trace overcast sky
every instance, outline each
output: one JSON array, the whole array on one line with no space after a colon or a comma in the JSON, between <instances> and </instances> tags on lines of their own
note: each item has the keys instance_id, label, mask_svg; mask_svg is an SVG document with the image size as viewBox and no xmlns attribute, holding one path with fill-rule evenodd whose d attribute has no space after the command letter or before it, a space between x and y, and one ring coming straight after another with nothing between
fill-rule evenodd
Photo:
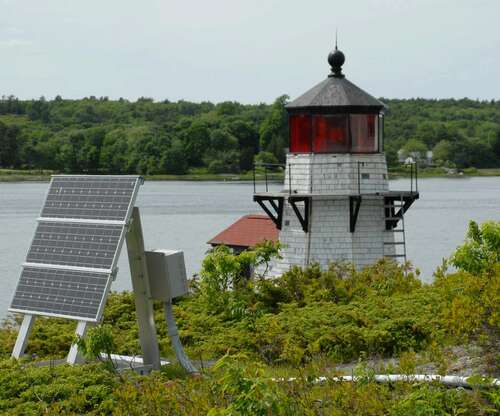
<instances>
[{"instance_id":1,"label":"overcast sky","mask_svg":"<svg viewBox=\"0 0 500 416\"><path fill-rule=\"evenodd\" d=\"M329 71L326 56L334 44L335 28L339 29L339 48L347 55L344 71L349 79L373 95L394 98L423 97L427 98L462 97L485 99L500 99L500 0L182 0L0 0L0 95L15 95L21 98L52 97L58 94L66 98L79 98L90 95L135 99L141 96L173 100L214 101L235 100L247 103L270 102L285 93L294 98L325 78Z\"/></svg>"}]
</instances>

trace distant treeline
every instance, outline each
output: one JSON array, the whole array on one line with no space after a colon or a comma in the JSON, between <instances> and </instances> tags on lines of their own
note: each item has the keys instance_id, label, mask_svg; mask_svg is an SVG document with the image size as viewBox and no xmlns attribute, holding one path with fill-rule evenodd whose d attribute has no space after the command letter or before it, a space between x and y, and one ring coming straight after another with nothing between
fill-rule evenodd
<instances>
[{"instance_id":1,"label":"distant treeline","mask_svg":"<svg viewBox=\"0 0 500 416\"><path fill-rule=\"evenodd\" d=\"M284 106L289 97L284 95L271 104L246 105L235 102L225 102L214 104L210 102L194 103L185 101L171 102L167 100L158 103L146 97L133 102L124 99L110 100L106 97L69 100L57 96L54 100L19 100L12 96L0 99L0 168L46 169L76 173L99 173L182 174L196 169L213 173L236 173L250 170L255 159L265 162L283 162L288 141L287 115ZM448 100L426 100L422 99L402 100L382 99L390 108L385 125L385 148L390 165L397 164L397 151L401 149L408 154L424 154L426 150L433 150L435 163L459 167L500 167L500 101Z\"/></svg>"}]
</instances>

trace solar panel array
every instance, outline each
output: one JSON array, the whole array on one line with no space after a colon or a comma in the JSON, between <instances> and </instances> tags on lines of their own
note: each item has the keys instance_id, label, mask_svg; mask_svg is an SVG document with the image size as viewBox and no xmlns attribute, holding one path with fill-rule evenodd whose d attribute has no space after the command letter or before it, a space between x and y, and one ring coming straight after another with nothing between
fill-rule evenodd
<instances>
[{"instance_id":1,"label":"solar panel array","mask_svg":"<svg viewBox=\"0 0 500 416\"><path fill-rule=\"evenodd\" d=\"M137 176L79 176L61 175L53 176L41 215L10 309L14 312L71 318L96 322L100 319L111 277L114 272L125 233L125 226L129 220L141 178Z\"/></svg>"}]
</instances>

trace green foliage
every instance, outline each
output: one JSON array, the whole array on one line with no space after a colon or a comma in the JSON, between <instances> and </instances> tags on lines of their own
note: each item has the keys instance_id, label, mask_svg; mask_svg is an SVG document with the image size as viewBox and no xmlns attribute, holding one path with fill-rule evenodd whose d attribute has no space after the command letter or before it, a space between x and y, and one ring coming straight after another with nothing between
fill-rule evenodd
<instances>
[{"instance_id":1,"label":"green foliage","mask_svg":"<svg viewBox=\"0 0 500 416\"><path fill-rule=\"evenodd\" d=\"M437 384L400 383L378 384L373 381L374 370L361 361L353 373L362 378L357 383L315 382L317 376L333 376L335 363L372 356L400 356L397 371L405 374L414 373L417 367L417 353L424 352L437 364L439 373L446 373L450 360L444 350L447 344L463 343L471 338L490 346L497 361L490 364L492 373L499 372L498 348L500 328L500 269L489 255L497 249L498 223L485 223L480 226L471 225L465 245L476 244L471 253L479 259L477 273L466 269L448 273L445 264L436 271L434 284L422 284L407 265L401 266L389 261L382 261L359 271L348 263L333 264L324 272L316 264L306 269L294 268L276 279L247 278L247 268L252 267L261 272L278 253L278 247L269 242L236 256L226 247L215 248L205 259L200 281L193 282L191 294L175 301L174 310L181 339L192 358L203 360L224 357L199 377L189 377L173 367L143 377L130 373L119 374L108 364L69 367L65 365L42 367L7 360L15 339L15 327L12 321L4 322L0 332L0 387L0 414L106 414L129 415L197 414L220 415L336 415L355 414L378 415L467 415L496 414L500 409L498 390L487 388L483 377L472 378L473 390L447 389ZM133 294L125 292L109 296L102 326L91 329L86 337L78 341L86 356L97 358L99 352L135 355L140 352ZM40 318L36 321L27 351L45 359L64 356L73 340L74 324L65 320ZM162 356L172 356L161 305L155 306L155 317ZM284 381L293 375L294 381Z\"/></svg>"},{"instance_id":2,"label":"green foliage","mask_svg":"<svg viewBox=\"0 0 500 416\"><path fill-rule=\"evenodd\" d=\"M271 107L269 115L263 121L260 127L260 146L261 150L272 153L280 162L284 162L284 150L288 145L288 116L284 108L289 99L288 95L284 95L277 98Z\"/></svg>"},{"instance_id":3,"label":"green foliage","mask_svg":"<svg viewBox=\"0 0 500 416\"><path fill-rule=\"evenodd\" d=\"M184 101L172 102L155 102L151 99L141 98L134 103L123 99L114 102L106 97L90 97L79 100L69 100L58 97L51 101L45 99L22 101L12 96L0 98L0 168L46 169L75 173L96 173L184 174L193 169L204 168L217 173L237 173L252 170L254 156L261 153L260 162L284 162L284 151L288 146L288 119L284 106L289 98L285 95L277 98L273 104L244 105L236 102L224 102L216 105L206 102L197 104ZM385 122L385 152L390 166L398 165L397 151L403 149L408 154L419 153L422 158L425 149L433 149L436 163L461 168L492 168L500 166L499 101L483 102L468 100L384 100L392 109Z\"/></svg>"},{"instance_id":4,"label":"green foliage","mask_svg":"<svg viewBox=\"0 0 500 416\"><path fill-rule=\"evenodd\" d=\"M19 148L22 144L22 142L19 138L20 133L20 129L17 125L9 126L1 122L0 123L0 166L7 167L19 167Z\"/></svg>"},{"instance_id":5,"label":"green foliage","mask_svg":"<svg viewBox=\"0 0 500 416\"><path fill-rule=\"evenodd\" d=\"M114 367L111 355L116 349L116 345L113 337L111 325L100 325L95 327L90 328L85 336L76 339L76 342L80 351L87 359L103 361L101 353L105 354L107 358L106 364L110 369L114 369Z\"/></svg>"},{"instance_id":6,"label":"green foliage","mask_svg":"<svg viewBox=\"0 0 500 416\"><path fill-rule=\"evenodd\" d=\"M424 159L427 151L427 146L421 141L417 139L413 138L408 140L402 148L403 153L404 157L411 157L416 160Z\"/></svg>"},{"instance_id":7,"label":"green foliage","mask_svg":"<svg viewBox=\"0 0 500 416\"><path fill-rule=\"evenodd\" d=\"M113 392L118 384L116 378L96 365L90 365L70 367L66 365L53 365L41 367L29 366L22 366L11 361L0 361L0 413L4 415L79 414L111 414L113 407Z\"/></svg>"},{"instance_id":8,"label":"green foliage","mask_svg":"<svg viewBox=\"0 0 500 416\"><path fill-rule=\"evenodd\" d=\"M205 258L200 273L201 280L199 288L200 296L207 308L207 312L214 313L224 313L232 317L240 306L242 302L246 302L246 295L251 294L253 285L249 278L250 271L263 266L263 273L267 272L268 264L273 258L278 256L279 245L269 241L265 241L257 246L254 250L248 250L238 255L234 255L228 247L220 246L213 249Z\"/></svg>"},{"instance_id":9,"label":"green foliage","mask_svg":"<svg viewBox=\"0 0 500 416\"><path fill-rule=\"evenodd\" d=\"M450 161L454 159L454 146L450 141L446 140L441 140L432 148L433 154L433 159L436 163L443 164Z\"/></svg>"},{"instance_id":10,"label":"green foliage","mask_svg":"<svg viewBox=\"0 0 500 416\"><path fill-rule=\"evenodd\" d=\"M244 105L237 103L223 103L217 106L210 103L197 104L180 101L176 103L158 102L145 98L132 102L125 100L112 101L104 97L99 99L91 97L80 100L67 100L57 97L52 101L44 100L20 101L13 97L3 97L0 101L0 168L13 168L48 169L76 173L97 173L184 174L191 168L210 167L212 172L237 172L251 170L254 156L259 150L259 139L258 130L263 119L268 115L270 107L265 105Z\"/></svg>"},{"instance_id":11,"label":"green foliage","mask_svg":"<svg viewBox=\"0 0 500 416\"><path fill-rule=\"evenodd\" d=\"M500 221L491 221L485 222L479 226L475 221L470 221L466 239L463 245L459 247L453 255L451 260L453 265L472 274L479 274L487 271L491 271L495 265L499 266L500 260Z\"/></svg>"},{"instance_id":12,"label":"green foliage","mask_svg":"<svg viewBox=\"0 0 500 416\"><path fill-rule=\"evenodd\" d=\"M394 156L396 151L405 147L409 141L417 140L421 151L423 151L422 143L427 149L432 149L434 161L439 164L446 164L462 168L472 167L483 168L499 166L500 162L497 152L500 140L499 117L500 108L499 101L475 101L467 99L456 100L452 99L435 100L417 99L402 100L398 99L381 99L390 106L390 113L385 119L385 149L390 166L395 166L397 162Z\"/></svg>"},{"instance_id":13,"label":"green foliage","mask_svg":"<svg viewBox=\"0 0 500 416\"><path fill-rule=\"evenodd\" d=\"M261 151L255 157L255 163L258 164L278 164L279 162L275 155L271 152Z\"/></svg>"},{"instance_id":14,"label":"green foliage","mask_svg":"<svg viewBox=\"0 0 500 416\"><path fill-rule=\"evenodd\" d=\"M396 404L392 410L391 415L396 416L411 416L440 415L444 416L451 415L472 415L485 414L481 411L481 407L475 398L463 390L449 389L439 386L424 385L409 394Z\"/></svg>"},{"instance_id":15,"label":"green foliage","mask_svg":"<svg viewBox=\"0 0 500 416\"><path fill-rule=\"evenodd\" d=\"M242 354L234 356L225 356L200 377L170 374L166 371L156 372L146 377L127 372L120 376L110 373L101 365L69 366L65 365L38 367L28 365L23 367L11 361L0 361L0 413L7 415L53 415L66 414L155 416L166 415L209 415L213 416L230 415L250 416L257 415L337 415L477 415L496 414L499 408L498 389L488 389L479 385L471 392L461 389L447 389L439 385L410 383L377 384L372 380L369 370L360 367L355 372L363 378L357 383L325 381L321 383L314 382L319 375L330 376L330 372L316 368L306 368L298 373L290 368L276 368L253 362ZM295 374L294 378L288 382L288 374ZM285 377L276 377L277 371Z\"/></svg>"}]
</instances>

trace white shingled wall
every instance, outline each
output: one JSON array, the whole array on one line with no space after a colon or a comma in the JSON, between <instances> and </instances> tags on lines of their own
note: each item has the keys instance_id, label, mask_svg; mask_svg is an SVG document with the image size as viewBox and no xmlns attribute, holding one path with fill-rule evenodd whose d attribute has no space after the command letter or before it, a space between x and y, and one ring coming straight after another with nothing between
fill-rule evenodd
<instances>
[{"instance_id":1,"label":"white shingled wall","mask_svg":"<svg viewBox=\"0 0 500 416\"><path fill-rule=\"evenodd\" d=\"M289 190L289 176L291 170L292 190L296 194L307 193L313 194L309 232L305 234L290 205L286 201L280 238L283 259L274 263L269 275L279 275L294 265L304 266L308 263L318 263L325 269L330 262L341 260L352 261L359 267L363 267L376 261L384 255L384 241L389 242L394 240L393 232L385 230L384 211L384 197L372 195L378 192L388 191L387 169L384 154L345 155L317 154L288 154L287 159L287 168L284 188ZM358 193L358 180L361 188L361 194L373 194L363 196L354 234L349 231L349 199L347 195ZM394 246L389 246L390 250L385 250L386 255L394 251ZM358 179L358 161L360 174Z\"/></svg>"}]
</instances>

